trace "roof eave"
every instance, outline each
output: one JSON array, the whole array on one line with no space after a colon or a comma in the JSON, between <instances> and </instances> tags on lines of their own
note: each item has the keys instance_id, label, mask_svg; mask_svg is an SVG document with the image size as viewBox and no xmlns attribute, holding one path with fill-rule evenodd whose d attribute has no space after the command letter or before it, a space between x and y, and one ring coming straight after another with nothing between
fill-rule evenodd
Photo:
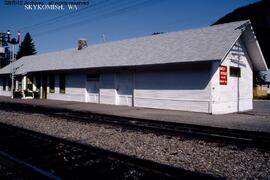
<instances>
[{"instance_id":1,"label":"roof eave","mask_svg":"<svg viewBox=\"0 0 270 180\"><path fill-rule=\"evenodd\" d=\"M256 40L255 42L256 46L257 50L258 48L258 52L259 54L260 60L263 64L261 68L260 66L258 69L260 71L267 71L268 69L268 67L265 60L264 56L262 52L259 44L257 39Z\"/></svg>"},{"instance_id":2,"label":"roof eave","mask_svg":"<svg viewBox=\"0 0 270 180\"><path fill-rule=\"evenodd\" d=\"M248 51L249 55L252 60L254 67L255 71L265 71L269 70L262 52L258 41L254 31L250 22L249 25L242 34L242 39L244 42L245 46Z\"/></svg>"}]
</instances>

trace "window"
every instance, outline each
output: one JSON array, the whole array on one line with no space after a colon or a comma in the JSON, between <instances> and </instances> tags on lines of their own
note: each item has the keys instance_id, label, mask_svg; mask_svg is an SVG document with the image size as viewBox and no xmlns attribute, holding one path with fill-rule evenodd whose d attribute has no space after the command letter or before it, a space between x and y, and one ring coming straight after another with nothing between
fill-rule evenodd
<instances>
[{"instance_id":1,"label":"window","mask_svg":"<svg viewBox=\"0 0 270 180\"><path fill-rule=\"evenodd\" d=\"M28 76L27 79L27 90L28 90L32 91L33 90L33 86L32 81L33 83L33 77L32 76Z\"/></svg>"},{"instance_id":2,"label":"window","mask_svg":"<svg viewBox=\"0 0 270 180\"><path fill-rule=\"evenodd\" d=\"M2 77L3 87L3 91L6 91L6 77Z\"/></svg>"},{"instance_id":3,"label":"window","mask_svg":"<svg viewBox=\"0 0 270 180\"><path fill-rule=\"evenodd\" d=\"M233 77L241 77L241 69L238 67L234 67L230 66L230 76Z\"/></svg>"},{"instance_id":4,"label":"window","mask_svg":"<svg viewBox=\"0 0 270 180\"><path fill-rule=\"evenodd\" d=\"M55 92L55 80L54 75L50 75L49 78L49 87L50 91L48 92L53 93Z\"/></svg>"},{"instance_id":5,"label":"window","mask_svg":"<svg viewBox=\"0 0 270 180\"><path fill-rule=\"evenodd\" d=\"M60 93L65 93L65 88L66 84L65 79L65 75L64 74L60 74L59 77L59 83L60 89Z\"/></svg>"},{"instance_id":6,"label":"window","mask_svg":"<svg viewBox=\"0 0 270 180\"><path fill-rule=\"evenodd\" d=\"M87 74L87 81L99 81L100 77L100 75L98 74Z\"/></svg>"}]
</instances>

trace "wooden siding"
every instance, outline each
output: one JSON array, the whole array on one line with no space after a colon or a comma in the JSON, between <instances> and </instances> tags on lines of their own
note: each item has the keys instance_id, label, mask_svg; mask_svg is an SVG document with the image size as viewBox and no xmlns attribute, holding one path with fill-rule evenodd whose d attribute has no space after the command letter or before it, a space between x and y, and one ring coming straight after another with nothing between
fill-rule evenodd
<instances>
[{"instance_id":1,"label":"wooden siding","mask_svg":"<svg viewBox=\"0 0 270 180\"><path fill-rule=\"evenodd\" d=\"M10 97L11 96L11 92L7 90L5 91L3 91L3 87L1 85L0 89L1 88L0 92L0 96L6 96ZM8 88L7 86L6 88Z\"/></svg>"},{"instance_id":2,"label":"wooden siding","mask_svg":"<svg viewBox=\"0 0 270 180\"><path fill-rule=\"evenodd\" d=\"M9 91L8 90L8 80L6 77L6 87L5 85L6 90L4 92L3 88L3 84L2 77L0 77L0 96L11 96L11 92Z\"/></svg>"},{"instance_id":3,"label":"wooden siding","mask_svg":"<svg viewBox=\"0 0 270 180\"><path fill-rule=\"evenodd\" d=\"M135 77L134 102L134 106L140 107L144 107L165 109L180 110L200 112L209 112L209 107L210 93L209 88L210 72L210 68L206 67L193 69L191 68L186 69L172 70L173 71L166 70L142 72L136 72Z\"/></svg>"},{"instance_id":4,"label":"wooden siding","mask_svg":"<svg viewBox=\"0 0 270 180\"><path fill-rule=\"evenodd\" d=\"M113 73L102 73L100 76L100 103L103 104L108 104L115 105L116 103L116 97L115 80L115 74Z\"/></svg>"},{"instance_id":5,"label":"wooden siding","mask_svg":"<svg viewBox=\"0 0 270 180\"><path fill-rule=\"evenodd\" d=\"M134 86L134 82L133 75L134 77L134 72L130 71L123 71L119 72L116 72L115 77L115 83L117 96L116 97L116 104L119 105L133 106L133 96Z\"/></svg>"},{"instance_id":6,"label":"wooden siding","mask_svg":"<svg viewBox=\"0 0 270 180\"><path fill-rule=\"evenodd\" d=\"M252 101L253 97L252 93L253 83L252 65L250 61L247 53L241 40L238 40L228 54L220 64L228 67L228 80L227 85L219 85L219 69L220 63L214 63L213 68L214 74L211 82L212 104L212 114L220 114L231 113L241 111L245 111L253 109ZM241 70L241 78L235 77L230 77L230 66L235 67L239 67ZM240 59L240 63L236 63L239 61Z\"/></svg>"},{"instance_id":7,"label":"wooden siding","mask_svg":"<svg viewBox=\"0 0 270 180\"><path fill-rule=\"evenodd\" d=\"M61 94L58 89L59 89L59 85L58 76L55 77L57 77L55 83L57 84L55 84L57 88L56 87L55 93L49 93L49 90L48 93L48 99L60 100L73 101L85 102L85 74L77 74L73 73L75 74L66 74L66 89L64 94Z\"/></svg>"}]
</instances>

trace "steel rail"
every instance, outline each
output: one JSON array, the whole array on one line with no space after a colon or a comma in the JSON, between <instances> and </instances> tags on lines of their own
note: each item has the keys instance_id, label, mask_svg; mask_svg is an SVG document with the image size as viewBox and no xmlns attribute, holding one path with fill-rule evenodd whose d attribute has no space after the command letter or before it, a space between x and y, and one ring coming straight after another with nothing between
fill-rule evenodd
<instances>
[{"instance_id":1,"label":"steel rail","mask_svg":"<svg viewBox=\"0 0 270 180\"><path fill-rule=\"evenodd\" d=\"M13 106L17 103L6 103L0 102L0 109L8 110L12 110L24 112L32 112L39 113L54 117L60 117L65 118L69 120L76 121L80 121L88 123L103 123L115 125L129 129L132 129L144 131L149 131L160 134L179 135L184 136L188 138L196 138L208 141L213 141L222 143L226 143L235 144L239 146L251 146L266 149L270 149L270 133L264 132L249 131L245 130L223 128L219 127L214 127L191 124L175 123L176 122L159 121L118 116L114 115L110 115L88 112L77 111L73 111L68 109L60 108L54 108L42 106L37 106L26 104L20 104L20 106Z\"/></svg>"}]
</instances>

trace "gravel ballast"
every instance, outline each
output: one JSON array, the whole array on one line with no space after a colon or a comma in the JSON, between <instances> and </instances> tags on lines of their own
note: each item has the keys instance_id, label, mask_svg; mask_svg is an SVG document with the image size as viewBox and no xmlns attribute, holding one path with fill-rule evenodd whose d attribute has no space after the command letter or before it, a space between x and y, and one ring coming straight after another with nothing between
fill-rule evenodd
<instances>
[{"instance_id":1,"label":"gravel ballast","mask_svg":"<svg viewBox=\"0 0 270 180\"><path fill-rule=\"evenodd\" d=\"M133 130L129 130L116 126L106 124L94 123L86 123L73 121L58 117L56 118L41 114L35 114L0 110L0 122L32 130L46 134L98 147L104 149L155 161L161 163L170 165L188 170L209 174L220 177L225 177L229 179L241 178L259 178L266 179L270 178L270 152L254 148L240 148L235 145L224 145L219 143L207 142L202 140L190 139L178 136L168 135L163 135Z\"/></svg>"}]
</instances>

